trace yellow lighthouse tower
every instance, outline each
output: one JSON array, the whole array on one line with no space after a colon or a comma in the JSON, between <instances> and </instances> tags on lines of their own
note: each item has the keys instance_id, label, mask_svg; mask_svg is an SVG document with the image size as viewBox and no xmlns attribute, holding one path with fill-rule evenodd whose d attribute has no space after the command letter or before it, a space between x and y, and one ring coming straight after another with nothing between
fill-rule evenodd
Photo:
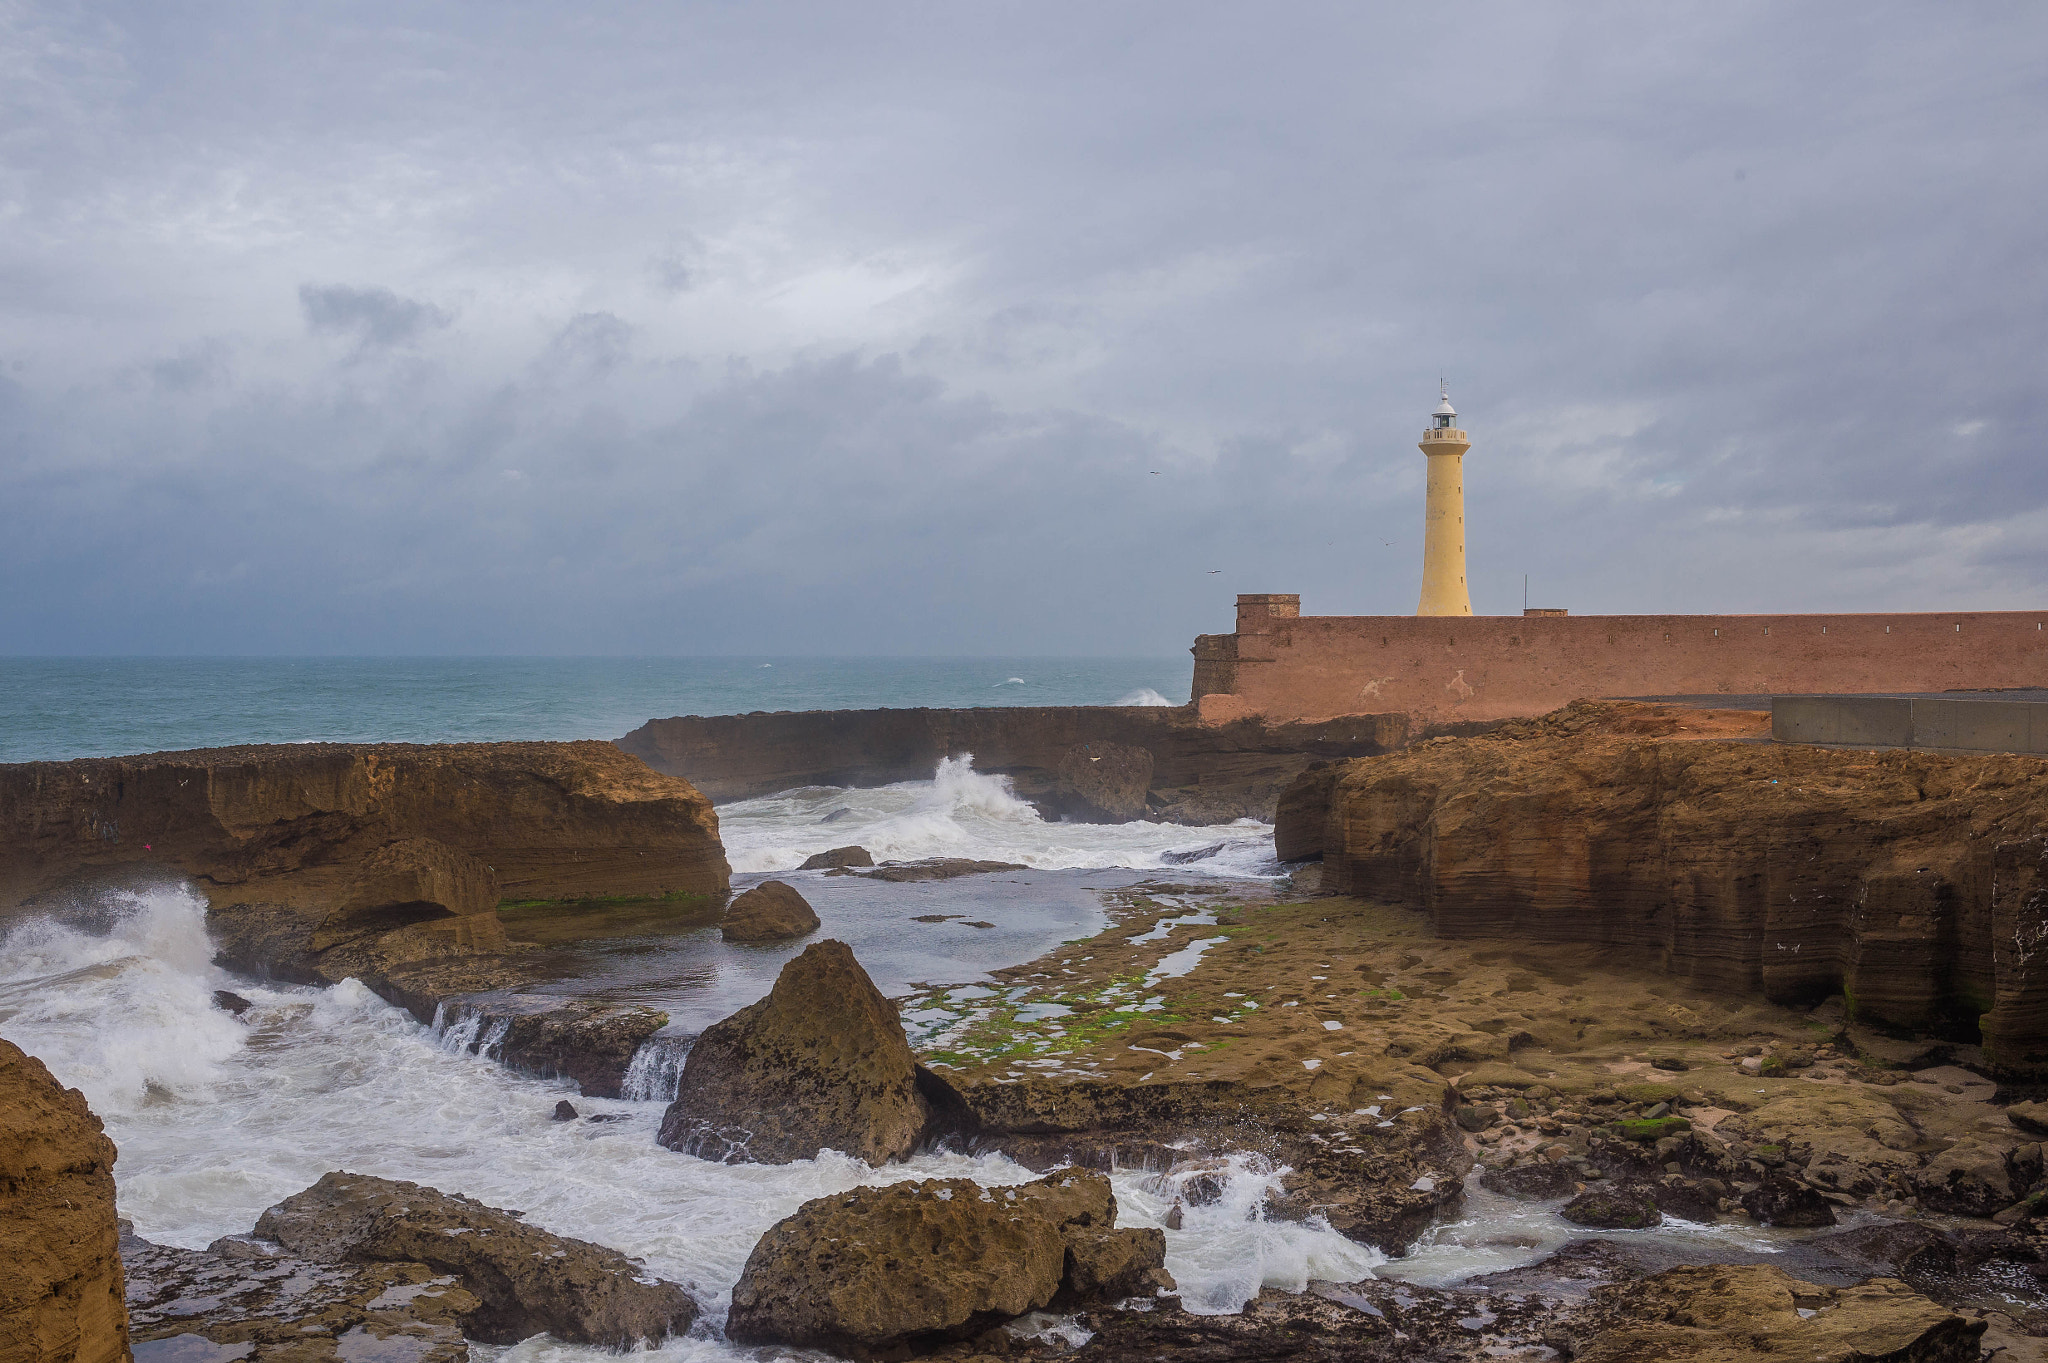
<instances>
[{"instance_id":1,"label":"yellow lighthouse tower","mask_svg":"<svg viewBox=\"0 0 2048 1363\"><path fill-rule=\"evenodd\" d=\"M1448 398L1447 386L1442 388L1442 402L1432 415L1432 426L1424 432L1419 447L1427 457L1427 488L1423 575L1418 616L1468 616L1472 614L1466 579L1462 478L1462 457L1470 447L1466 432L1455 425L1457 414Z\"/></svg>"}]
</instances>

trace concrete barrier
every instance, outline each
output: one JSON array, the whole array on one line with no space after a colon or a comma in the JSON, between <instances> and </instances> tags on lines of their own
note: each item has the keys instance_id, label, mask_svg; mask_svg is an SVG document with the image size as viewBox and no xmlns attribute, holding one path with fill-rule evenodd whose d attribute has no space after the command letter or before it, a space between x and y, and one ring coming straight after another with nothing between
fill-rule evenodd
<instances>
[{"instance_id":1,"label":"concrete barrier","mask_svg":"<svg viewBox=\"0 0 2048 1363\"><path fill-rule=\"evenodd\" d=\"M1871 747L1910 747L1959 751L2005 752L2048 756L2048 701L1893 696L1811 695L1772 698L1772 736L1776 741Z\"/></svg>"}]
</instances>

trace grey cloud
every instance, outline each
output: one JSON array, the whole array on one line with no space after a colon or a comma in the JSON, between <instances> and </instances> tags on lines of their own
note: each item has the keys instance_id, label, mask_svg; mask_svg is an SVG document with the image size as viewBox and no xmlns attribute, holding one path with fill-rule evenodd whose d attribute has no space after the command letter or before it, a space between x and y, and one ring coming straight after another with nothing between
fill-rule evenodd
<instances>
[{"instance_id":1,"label":"grey cloud","mask_svg":"<svg viewBox=\"0 0 2048 1363\"><path fill-rule=\"evenodd\" d=\"M1161 4L1020 11L791 4L427 11L377 3L179 18L118 3L91 22L36 4L16 59L35 137L13 145L0 277L0 358L0 647L59 650L1170 652L1229 621L1232 592L1298 589L1318 612L1412 611L1421 531L1419 429L1443 371L1477 441L1466 469L1478 609L1517 610L1525 571L1539 601L1584 611L2023 606L2048 590L2048 462L2040 459L2048 300L2037 229L2048 200L2048 29L2022 10L1748 3L1605 9L1501 1L1453 11Z\"/></svg>"},{"instance_id":2,"label":"grey cloud","mask_svg":"<svg viewBox=\"0 0 2048 1363\"><path fill-rule=\"evenodd\" d=\"M299 286L298 296L308 329L314 333L352 338L366 349L395 347L415 340L428 331L448 327L453 316L432 304L400 296L388 288L360 288L341 285L317 286L309 283Z\"/></svg>"}]
</instances>

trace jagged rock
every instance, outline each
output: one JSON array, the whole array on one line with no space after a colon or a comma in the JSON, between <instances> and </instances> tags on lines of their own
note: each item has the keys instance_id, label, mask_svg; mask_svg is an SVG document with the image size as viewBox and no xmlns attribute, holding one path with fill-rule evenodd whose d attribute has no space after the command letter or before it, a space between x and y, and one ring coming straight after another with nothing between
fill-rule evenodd
<instances>
[{"instance_id":1,"label":"jagged rock","mask_svg":"<svg viewBox=\"0 0 2048 1363\"><path fill-rule=\"evenodd\" d=\"M723 940L741 942L774 942L800 937L819 928L820 920L799 892L785 883L771 879L737 896L728 907L721 923Z\"/></svg>"},{"instance_id":2,"label":"jagged rock","mask_svg":"<svg viewBox=\"0 0 2048 1363\"><path fill-rule=\"evenodd\" d=\"M1582 942L1639 953L1699 988L1796 1004L1846 992L1860 1020L1930 1032L1982 1030L1984 1052L2000 1075L2048 1074L2048 976L2010 944L2040 930L2048 878L2048 790L2037 757L1865 751L1696 737L1698 712L1612 701L1581 701L1540 719L1511 721L1490 734L1439 740L1343 764L1332 783L1324 821L1324 889L1424 908L1439 936ZM1289 827L1314 825L1314 772L1285 797L1304 805Z\"/></svg>"},{"instance_id":3,"label":"jagged rock","mask_svg":"<svg viewBox=\"0 0 2048 1363\"><path fill-rule=\"evenodd\" d=\"M1644 1186L1643 1190L1664 1215L1695 1222L1710 1223L1717 1219L1720 1199L1728 1194L1726 1187L1713 1180L1700 1181L1674 1174L1666 1176Z\"/></svg>"},{"instance_id":4,"label":"jagged rock","mask_svg":"<svg viewBox=\"0 0 2048 1363\"><path fill-rule=\"evenodd\" d=\"M1958 1261L1955 1244L1943 1231L1920 1222L1879 1222L1808 1241L1811 1248L1834 1253L1870 1267L1883 1275L1911 1279L1927 1278L1954 1273Z\"/></svg>"},{"instance_id":5,"label":"jagged rock","mask_svg":"<svg viewBox=\"0 0 2048 1363\"><path fill-rule=\"evenodd\" d=\"M871 870L850 872L865 878L894 883L912 883L955 878L967 875L1029 869L1024 864L957 858L932 858L915 861L884 863Z\"/></svg>"},{"instance_id":6,"label":"jagged rock","mask_svg":"<svg viewBox=\"0 0 2048 1363\"><path fill-rule=\"evenodd\" d=\"M739 1343L775 1343L821 1348L858 1357L914 1351L968 1336L1057 1300L1076 1304L1171 1289L1163 1268L1164 1236L1158 1231L1116 1231L1114 1197L1101 1174L1066 1168L1025 1186L987 1188L963 1178L901 1183L815 1199L769 1230L755 1248L734 1291L726 1333Z\"/></svg>"},{"instance_id":7,"label":"jagged rock","mask_svg":"<svg viewBox=\"0 0 2048 1363\"><path fill-rule=\"evenodd\" d=\"M117 1152L80 1092L59 1085L41 1062L0 1039L0 1359L76 1363L124 1363L130 1350L112 1172Z\"/></svg>"},{"instance_id":8,"label":"jagged rock","mask_svg":"<svg viewBox=\"0 0 2048 1363\"><path fill-rule=\"evenodd\" d=\"M814 854L807 858L798 869L803 871L850 867L871 867L875 864L871 855L863 846L849 845ZM825 822L830 822L839 815L826 817ZM850 811L839 811L842 815Z\"/></svg>"},{"instance_id":9,"label":"jagged rock","mask_svg":"<svg viewBox=\"0 0 2048 1363\"><path fill-rule=\"evenodd\" d=\"M399 1363L465 1363L470 1355L461 1324L481 1303L454 1278L417 1263L317 1264L288 1254L278 1246L225 1237L202 1252L157 1245L134 1236L124 1225L120 1246L127 1273L127 1302L136 1363L173 1363L241 1357L249 1363L294 1363L322 1359L381 1359Z\"/></svg>"},{"instance_id":10,"label":"jagged rock","mask_svg":"<svg viewBox=\"0 0 2048 1363\"><path fill-rule=\"evenodd\" d=\"M2037 1147L2034 1162L2022 1170L2018 1180L2004 1147L1967 1139L1946 1151L1932 1156L1914 1178L1922 1208L1986 1218L2012 1205L2041 1171Z\"/></svg>"},{"instance_id":11,"label":"jagged rock","mask_svg":"<svg viewBox=\"0 0 2048 1363\"><path fill-rule=\"evenodd\" d=\"M1057 1305L1068 1306L1084 1302L1111 1302L1134 1297L1149 1297L1175 1291L1175 1282L1165 1268L1165 1232L1155 1228L1068 1230L1062 1288L1056 1299Z\"/></svg>"},{"instance_id":12,"label":"jagged rock","mask_svg":"<svg viewBox=\"0 0 2048 1363\"><path fill-rule=\"evenodd\" d=\"M667 1148L727 1162L788 1163L833 1148L875 1164L906 1157L919 1145L930 1117L930 1103L919 1093L917 1067L895 1006L880 994L845 943L827 939L813 944L783 968L769 996L704 1030L692 1046L673 1102L664 1115L658 1139Z\"/></svg>"},{"instance_id":13,"label":"jagged rock","mask_svg":"<svg viewBox=\"0 0 2048 1363\"><path fill-rule=\"evenodd\" d=\"M565 999L556 996L500 994L486 1001L458 1004L457 1018L480 1017L479 1033L487 1037L504 1028L498 1047L489 1056L516 1070L543 1078L568 1078L576 1082L583 1097L621 1098L624 1077L639 1046L668 1023L667 1013L644 1005L593 999Z\"/></svg>"},{"instance_id":14,"label":"jagged rock","mask_svg":"<svg viewBox=\"0 0 2048 1363\"><path fill-rule=\"evenodd\" d=\"M1593 1308L1570 1320L1556 1333L1573 1344L1568 1354L1577 1363L1643 1363L1647 1360L1684 1360L1688 1363L1734 1363L1779 1358L1807 1363L1863 1363L1880 1358L1908 1363L1976 1363L1984 1323L1959 1316L1894 1280L1874 1279L1854 1287L1815 1287L1773 1267L1710 1265L1674 1268L1636 1282L1595 1287Z\"/></svg>"},{"instance_id":15,"label":"jagged rock","mask_svg":"<svg viewBox=\"0 0 2048 1363\"><path fill-rule=\"evenodd\" d=\"M567 1099L558 1101L550 1120L557 1121L570 1121L577 1120L579 1116L578 1110Z\"/></svg>"},{"instance_id":16,"label":"jagged rock","mask_svg":"<svg viewBox=\"0 0 2048 1363\"><path fill-rule=\"evenodd\" d=\"M1052 792L1039 803L1063 818L1081 822L1121 823L1145 816L1147 792L1151 787L1155 764L1153 754L1146 748L1108 741L1093 741L1074 745L1063 754L1056 769L1057 779Z\"/></svg>"},{"instance_id":17,"label":"jagged rock","mask_svg":"<svg viewBox=\"0 0 2048 1363\"><path fill-rule=\"evenodd\" d=\"M1202 847L1183 851L1166 851L1159 854L1161 863L1175 865L1184 865L1210 859L1221 853L1226 845L1222 842L1215 842Z\"/></svg>"},{"instance_id":18,"label":"jagged rock","mask_svg":"<svg viewBox=\"0 0 2048 1363\"><path fill-rule=\"evenodd\" d=\"M215 990L213 996L215 1005L235 1016L239 1017L253 1006L249 1000L228 990Z\"/></svg>"},{"instance_id":19,"label":"jagged rock","mask_svg":"<svg viewBox=\"0 0 2048 1363\"><path fill-rule=\"evenodd\" d=\"M1781 1176L1773 1176L1756 1189L1740 1197L1740 1204L1758 1223L1780 1227L1816 1227L1836 1225L1835 1205L1819 1192L1804 1184Z\"/></svg>"},{"instance_id":20,"label":"jagged rock","mask_svg":"<svg viewBox=\"0 0 2048 1363\"><path fill-rule=\"evenodd\" d=\"M1460 1200L1464 1183L1451 1172L1463 1150L1450 1122L1440 1111L1417 1112L1389 1131L1357 1130L1344 1146L1318 1138L1315 1124L1284 1089L1222 1080L1122 1084L1028 1080L1015 1083L975 1082L959 1090L978 1123L974 1149L999 1150L1027 1167L1041 1170L1072 1162L1103 1169L1133 1165L1184 1169L1201 1152L1243 1149L1244 1131L1256 1128L1274 1160L1290 1169L1283 1177L1283 1196L1266 1209L1269 1215L1290 1219L1322 1218L1339 1233L1398 1255L1433 1218Z\"/></svg>"},{"instance_id":21,"label":"jagged rock","mask_svg":"<svg viewBox=\"0 0 2048 1363\"><path fill-rule=\"evenodd\" d=\"M489 1343L510 1344L545 1331L566 1342L622 1348L683 1332L696 1317L696 1307L681 1285L643 1281L643 1271L618 1251L546 1232L496 1208L415 1184L333 1171L309 1189L266 1210L254 1228L255 1237L276 1242L291 1254L318 1263L417 1263L456 1277L481 1303L462 1317L466 1334Z\"/></svg>"},{"instance_id":22,"label":"jagged rock","mask_svg":"<svg viewBox=\"0 0 2048 1363\"><path fill-rule=\"evenodd\" d=\"M1603 1229L1642 1229L1658 1225L1663 1218L1656 1204L1639 1189L1603 1184L1575 1197L1560 1210L1560 1215L1576 1224Z\"/></svg>"},{"instance_id":23,"label":"jagged rock","mask_svg":"<svg viewBox=\"0 0 2048 1363\"><path fill-rule=\"evenodd\" d=\"M1510 1197L1530 1201L1548 1200L1569 1195L1581 1175L1565 1163L1543 1162L1514 1168L1490 1170L1480 1177L1481 1186Z\"/></svg>"}]
</instances>

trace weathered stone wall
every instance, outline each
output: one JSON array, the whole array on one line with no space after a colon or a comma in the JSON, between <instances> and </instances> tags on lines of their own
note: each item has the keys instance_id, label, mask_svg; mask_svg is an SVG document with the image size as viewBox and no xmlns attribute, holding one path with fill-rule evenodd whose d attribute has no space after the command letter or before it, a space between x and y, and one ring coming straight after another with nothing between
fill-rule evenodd
<instances>
[{"instance_id":1,"label":"weathered stone wall","mask_svg":"<svg viewBox=\"0 0 2048 1363\"><path fill-rule=\"evenodd\" d=\"M869 786L930 778L940 758L973 753L975 770L1011 776L1019 795L1053 814L1084 820L1136 816L1176 818L1188 823L1223 822L1248 813L1267 818L1280 789L1309 762L1390 751L1411 739L1406 715L1358 715L1331 722L1203 724L1189 707L1098 706L815 711L656 719L620 739L619 746L659 771L683 777L716 801L738 800L808 785ZM1077 765L1105 755L1123 772L1135 771L1150 756L1137 807L1122 812L1100 809L1102 794L1072 780Z\"/></svg>"},{"instance_id":2,"label":"weathered stone wall","mask_svg":"<svg viewBox=\"0 0 2048 1363\"><path fill-rule=\"evenodd\" d=\"M1823 692L1931 691L2048 686L2048 611L1921 614L1515 617L1302 617L1290 597L1242 598L1235 633L1197 638L1193 693L1205 716L1259 715L1271 722L1397 711L1429 723L1539 715L1582 697Z\"/></svg>"},{"instance_id":3,"label":"weathered stone wall","mask_svg":"<svg viewBox=\"0 0 2048 1363\"><path fill-rule=\"evenodd\" d=\"M1445 740L1303 776L1284 800L1276 838L1298 854L1323 853L1325 888L1425 909L1439 935L1596 944L1628 949L1701 987L1804 1003L1842 992L1860 1018L1982 1041L1992 1062L2010 1075L2048 1073L2048 758L1853 751L1714 738L1716 712L1586 701L1540 720L1514 722L1487 736Z\"/></svg>"},{"instance_id":4,"label":"weathered stone wall","mask_svg":"<svg viewBox=\"0 0 2048 1363\"><path fill-rule=\"evenodd\" d=\"M41 1062L0 1039L0 1359L10 1363L124 1363L130 1355L112 1171L116 1150L79 1092L59 1085Z\"/></svg>"}]
</instances>

